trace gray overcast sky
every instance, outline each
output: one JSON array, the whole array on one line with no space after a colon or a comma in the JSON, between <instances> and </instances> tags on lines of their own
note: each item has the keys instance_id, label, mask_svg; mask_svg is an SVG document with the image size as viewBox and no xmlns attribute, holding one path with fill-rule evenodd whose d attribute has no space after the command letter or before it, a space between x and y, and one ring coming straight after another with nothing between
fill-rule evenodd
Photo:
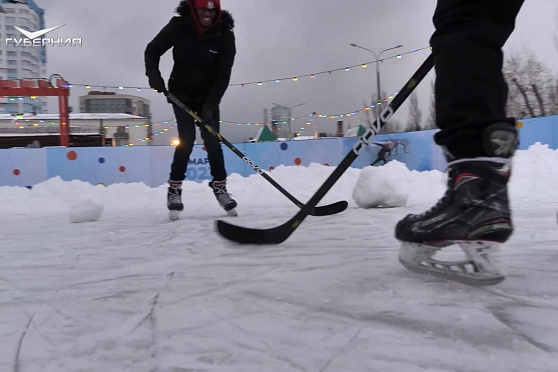
<instances>
[{"instance_id":1,"label":"gray overcast sky","mask_svg":"<svg viewBox=\"0 0 558 372\"><path fill-rule=\"evenodd\" d=\"M335 0L222 0L222 7L232 13L236 22L237 56L231 80L234 84L316 73L374 60L372 53L348 46L355 43L377 51L403 43L402 53L427 46L433 29L432 16L437 0ZM114 86L148 86L144 71L143 53L147 44L174 14L178 0L35 0L45 10L47 27L65 23L65 27L52 32L49 37L82 37L83 48L48 48L48 73L59 73L71 83ZM290 106L306 103L292 111L295 117L314 112L333 115L358 110L376 92L375 65L301 80L229 88L221 105L222 120L242 122L263 122L263 108L270 108L272 102ZM531 51L556 73L558 53L553 37L558 37L558 3L554 0L526 0L518 21L517 29L505 48L507 52ZM427 56L428 51L420 51L398 59L387 60L380 65L382 90L391 94L399 89ZM151 100L154 122L174 118L172 110L160 94L149 91L137 92L132 89L119 92L143 96ZM257 127L222 124L221 133L232 142L246 140L255 134ZM417 89L424 117L428 116L431 76ZM173 66L170 50L162 59L161 70L166 80ZM86 88L73 88L70 102L77 113L79 96L87 93ZM335 120L318 119L318 131L334 131ZM409 110L405 104L393 119L403 122ZM360 124L364 118L360 114L344 121L353 126ZM175 133L159 137L156 143L167 145ZM57 107L54 101L49 107L53 113ZM309 128L302 134L312 135ZM382 57L389 56L391 52L385 52Z\"/></svg>"}]
</instances>

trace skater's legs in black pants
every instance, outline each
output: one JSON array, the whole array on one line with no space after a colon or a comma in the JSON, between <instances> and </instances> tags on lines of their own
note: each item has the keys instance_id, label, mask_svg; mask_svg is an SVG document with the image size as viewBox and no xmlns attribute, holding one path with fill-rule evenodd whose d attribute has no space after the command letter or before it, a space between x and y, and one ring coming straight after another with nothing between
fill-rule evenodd
<instances>
[{"instance_id":1,"label":"skater's legs in black pants","mask_svg":"<svg viewBox=\"0 0 558 372\"><path fill-rule=\"evenodd\" d=\"M174 181L181 181L185 179L188 163L196 138L196 125L192 116L179 107L173 105L174 112L177 120L180 144L176 147L171 168L170 179ZM221 181L226 179L226 172L224 164L224 158L220 142L218 139L202 127L201 134L206 150L210 165L213 180ZM214 111L211 125L214 130L219 132L219 110ZM192 107L193 111L198 108Z\"/></svg>"},{"instance_id":2,"label":"skater's legs in black pants","mask_svg":"<svg viewBox=\"0 0 558 372\"><path fill-rule=\"evenodd\" d=\"M188 162L196 139L196 126L192 117L179 107L173 105L175 115L177 122L177 126L179 137L179 144L176 146L173 159L171 166L170 180L177 181L182 181L185 179Z\"/></svg>"},{"instance_id":3,"label":"skater's legs in black pants","mask_svg":"<svg viewBox=\"0 0 558 372\"><path fill-rule=\"evenodd\" d=\"M227 175L225 167L223 152L219 139L213 135L206 129L202 126L201 130L201 134L207 153L211 169L211 174L214 181L220 181L225 180ZM218 109L212 112L211 128L216 132L219 133L220 129L220 114Z\"/></svg>"},{"instance_id":4,"label":"skater's legs in black pants","mask_svg":"<svg viewBox=\"0 0 558 372\"><path fill-rule=\"evenodd\" d=\"M434 18L436 30L431 39L435 63L436 73L435 93L437 126L442 130L435 135L436 144L447 146L451 153L459 157L473 157L486 156L482 143L482 131L492 123L508 121L513 126L514 120L506 118L505 111L508 89L502 73L503 57L501 49L513 30L516 16L524 0L438 0Z\"/></svg>"}]
</instances>

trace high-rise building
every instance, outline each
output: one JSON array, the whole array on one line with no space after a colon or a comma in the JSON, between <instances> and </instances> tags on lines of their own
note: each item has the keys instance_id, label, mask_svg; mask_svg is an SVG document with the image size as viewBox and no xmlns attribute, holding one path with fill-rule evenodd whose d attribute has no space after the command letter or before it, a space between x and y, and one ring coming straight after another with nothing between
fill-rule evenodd
<instances>
[{"instance_id":1,"label":"high-rise building","mask_svg":"<svg viewBox=\"0 0 558 372\"><path fill-rule=\"evenodd\" d=\"M0 79L6 80L27 79L37 79L46 77L46 46L26 46L12 42L7 42L7 38L20 39L25 37L14 26L30 31L37 31L45 28L44 10L37 5L33 0L0 0ZM47 112L46 101L43 97L0 97L0 113L30 113L39 114Z\"/></svg>"}]
</instances>

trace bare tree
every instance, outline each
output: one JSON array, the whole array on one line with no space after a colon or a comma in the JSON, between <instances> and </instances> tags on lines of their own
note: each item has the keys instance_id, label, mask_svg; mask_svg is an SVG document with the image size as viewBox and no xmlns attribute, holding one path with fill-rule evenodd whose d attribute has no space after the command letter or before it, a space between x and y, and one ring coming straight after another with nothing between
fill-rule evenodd
<instances>
[{"instance_id":1,"label":"bare tree","mask_svg":"<svg viewBox=\"0 0 558 372\"><path fill-rule=\"evenodd\" d=\"M557 115L558 113L558 79L555 79L551 90L549 94L549 102L550 106L548 110L548 114L551 115Z\"/></svg>"},{"instance_id":2,"label":"bare tree","mask_svg":"<svg viewBox=\"0 0 558 372\"><path fill-rule=\"evenodd\" d=\"M422 115L422 111L420 109L418 101L418 96L416 92L413 92L410 97L410 105L408 122L407 127L407 131L417 131L421 130Z\"/></svg>"},{"instance_id":3,"label":"bare tree","mask_svg":"<svg viewBox=\"0 0 558 372\"><path fill-rule=\"evenodd\" d=\"M427 119L425 124L424 129L433 129L437 128L436 121L436 111L435 90L435 84L434 80L431 84L431 91L432 91L431 95L429 111L429 115Z\"/></svg>"},{"instance_id":4,"label":"bare tree","mask_svg":"<svg viewBox=\"0 0 558 372\"><path fill-rule=\"evenodd\" d=\"M549 98L551 106L549 110L549 115L554 115L558 114L558 79L555 79L553 85L553 86L549 95ZM554 40L556 49L558 52L558 10L557 8L556 15L556 23L555 21L556 29L556 33L554 36Z\"/></svg>"},{"instance_id":5,"label":"bare tree","mask_svg":"<svg viewBox=\"0 0 558 372\"><path fill-rule=\"evenodd\" d=\"M558 115L558 79L555 79L552 88L548 97L548 98L550 102L550 106L548 114L551 115Z\"/></svg>"},{"instance_id":6,"label":"bare tree","mask_svg":"<svg viewBox=\"0 0 558 372\"><path fill-rule=\"evenodd\" d=\"M554 87L554 82L550 70L530 52L525 52L520 54L515 54L505 60L504 67L504 75L509 86L509 90L507 108L507 115L518 118L522 118L543 116L555 110L552 104L552 95Z\"/></svg>"}]
</instances>

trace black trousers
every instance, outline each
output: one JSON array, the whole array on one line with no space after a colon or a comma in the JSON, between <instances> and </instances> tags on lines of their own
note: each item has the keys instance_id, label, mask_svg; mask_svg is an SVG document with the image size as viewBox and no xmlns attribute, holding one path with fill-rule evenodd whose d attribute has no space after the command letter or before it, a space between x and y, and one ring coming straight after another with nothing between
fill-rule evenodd
<instances>
[{"instance_id":1,"label":"black trousers","mask_svg":"<svg viewBox=\"0 0 558 372\"><path fill-rule=\"evenodd\" d=\"M482 132L489 125L496 122L509 122L514 125L514 119L506 117L505 108L507 100L508 88L502 73L503 59L502 48L515 26L515 20L524 0L438 0L437 7L433 19L436 30L430 41L433 49L436 73L435 94L437 126L442 130L435 135L436 143L447 147L450 152L458 157L471 157L486 156L482 144Z\"/></svg>"},{"instance_id":2,"label":"black trousers","mask_svg":"<svg viewBox=\"0 0 558 372\"><path fill-rule=\"evenodd\" d=\"M170 180L181 181L185 179L189 159L192 152L196 137L196 125L192 116L177 106L173 104L174 113L176 118L180 144L176 146L171 167ZM200 130L207 154L210 165L211 174L214 181L221 181L226 179L227 174L225 168L224 159L220 141L203 127ZM219 133L220 126L219 122L220 118L220 113L218 109L212 113L211 127ZM190 108L197 113L201 115L201 107L194 107L193 104Z\"/></svg>"}]
</instances>

